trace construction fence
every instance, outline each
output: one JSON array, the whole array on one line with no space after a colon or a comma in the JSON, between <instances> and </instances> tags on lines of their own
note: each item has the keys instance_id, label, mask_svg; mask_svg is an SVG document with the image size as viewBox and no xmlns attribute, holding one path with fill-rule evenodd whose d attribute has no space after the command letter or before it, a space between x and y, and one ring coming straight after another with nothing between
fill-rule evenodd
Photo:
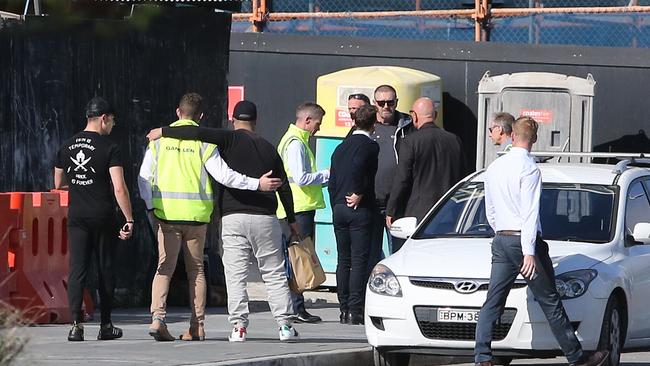
<instances>
[{"instance_id":1,"label":"construction fence","mask_svg":"<svg viewBox=\"0 0 650 366\"><path fill-rule=\"evenodd\" d=\"M233 14L232 32L260 32L317 35L463 41L577 45L650 48L650 0L243 0L241 13Z\"/></svg>"}]
</instances>

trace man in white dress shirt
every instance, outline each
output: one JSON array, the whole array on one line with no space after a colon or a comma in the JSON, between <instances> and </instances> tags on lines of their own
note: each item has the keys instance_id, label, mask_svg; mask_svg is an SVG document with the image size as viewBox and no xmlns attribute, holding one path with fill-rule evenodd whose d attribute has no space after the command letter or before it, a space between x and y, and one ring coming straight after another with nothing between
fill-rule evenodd
<instances>
[{"instance_id":1,"label":"man in white dress shirt","mask_svg":"<svg viewBox=\"0 0 650 366\"><path fill-rule=\"evenodd\" d=\"M475 361L477 366L493 366L493 358L491 350L492 330L503 312L509 291L517 276L521 273L545 315L552 331L568 361L571 365L590 366L601 365L607 358L609 352L599 351L588 355L584 353L567 316L555 286L555 277L552 262L549 256L547 243L541 239L541 228L539 216L539 209L541 193L541 173L533 158L529 153L537 138L537 123L530 117L520 117L513 126L513 147L507 154L495 160L488 168L485 174L485 199L487 220L496 234L492 243L492 266L489 287L486 300L481 310L476 330Z\"/></svg>"}]
</instances>

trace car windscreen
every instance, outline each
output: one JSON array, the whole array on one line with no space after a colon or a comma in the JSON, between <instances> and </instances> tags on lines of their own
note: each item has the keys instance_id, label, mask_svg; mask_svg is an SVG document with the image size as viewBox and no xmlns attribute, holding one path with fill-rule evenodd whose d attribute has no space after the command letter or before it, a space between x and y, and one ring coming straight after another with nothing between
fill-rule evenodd
<instances>
[{"instance_id":1,"label":"car windscreen","mask_svg":"<svg viewBox=\"0 0 650 366\"><path fill-rule=\"evenodd\" d=\"M549 240L575 241L601 243L609 242L612 237L614 223L613 216L618 188L614 186L586 184L573 184L543 183L542 188L540 210L540 218L544 239ZM485 212L484 187L482 182L466 182L445 198L433 213L425 218L425 222L413 236L414 239L449 237L492 237L494 233L487 220Z\"/></svg>"}]
</instances>

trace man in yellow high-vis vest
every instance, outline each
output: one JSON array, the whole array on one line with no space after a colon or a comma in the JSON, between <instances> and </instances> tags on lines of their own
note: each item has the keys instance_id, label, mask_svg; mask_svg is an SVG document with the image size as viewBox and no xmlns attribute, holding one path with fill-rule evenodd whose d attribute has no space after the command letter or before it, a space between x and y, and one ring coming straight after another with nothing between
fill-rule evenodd
<instances>
[{"instance_id":1,"label":"man in yellow high-vis vest","mask_svg":"<svg viewBox=\"0 0 650 366\"><path fill-rule=\"evenodd\" d=\"M320 128L325 111L319 104L307 102L299 106L296 111L296 119L295 124L291 124L279 143L278 152L282 158L293 196L295 217L302 235L314 237L314 226L315 210L325 207L322 188L329 180L329 170L317 171L315 157L309 146L309 137L314 135ZM292 299L295 316L294 321L313 323L321 321L320 317L310 314L306 311L302 294L292 292ZM282 205L278 205L277 217L283 219L287 216Z\"/></svg>"},{"instance_id":2,"label":"man in yellow high-vis vest","mask_svg":"<svg viewBox=\"0 0 650 366\"><path fill-rule=\"evenodd\" d=\"M204 328L206 285L203 264L203 254L206 230L213 210L213 189L208 174L225 186L242 189L273 191L281 184L280 179L268 177L272 172L266 174L259 179L251 178L231 170L221 158L215 145L196 141L185 141L169 138L163 138L150 143L144 157L139 176L140 193L148 209L156 217L152 220L158 237L158 265L152 286L152 302L151 306L152 322L148 332L157 341L173 341L174 337L170 335L165 324L166 312L166 300L171 279L174 272L179 252L182 250L188 279L192 312L189 330L180 336L180 340L203 340L205 335ZM202 97L195 93L188 93L183 96L176 111L179 120L171 124L172 127L189 125L196 126L202 115Z\"/></svg>"}]
</instances>

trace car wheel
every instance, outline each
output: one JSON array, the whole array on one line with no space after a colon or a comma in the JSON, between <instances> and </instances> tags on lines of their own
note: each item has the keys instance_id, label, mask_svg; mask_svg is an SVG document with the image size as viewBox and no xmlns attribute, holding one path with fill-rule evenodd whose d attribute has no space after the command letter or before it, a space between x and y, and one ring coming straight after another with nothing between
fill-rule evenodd
<instances>
[{"instance_id":1,"label":"car wheel","mask_svg":"<svg viewBox=\"0 0 650 366\"><path fill-rule=\"evenodd\" d=\"M598 348L600 350L606 350L610 353L608 358L602 366L618 366L624 342L625 333L625 329L623 325L624 314L621 306L615 296L611 296L608 302L605 310Z\"/></svg>"},{"instance_id":2,"label":"car wheel","mask_svg":"<svg viewBox=\"0 0 650 366\"><path fill-rule=\"evenodd\" d=\"M374 363L375 366L408 366L410 359L410 354L406 353L391 353L382 351L375 348L373 349Z\"/></svg>"},{"instance_id":3,"label":"car wheel","mask_svg":"<svg viewBox=\"0 0 650 366\"><path fill-rule=\"evenodd\" d=\"M493 361L494 364L496 365L509 366L513 360L513 358L511 357L495 357Z\"/></svg>"}]
</instances>

